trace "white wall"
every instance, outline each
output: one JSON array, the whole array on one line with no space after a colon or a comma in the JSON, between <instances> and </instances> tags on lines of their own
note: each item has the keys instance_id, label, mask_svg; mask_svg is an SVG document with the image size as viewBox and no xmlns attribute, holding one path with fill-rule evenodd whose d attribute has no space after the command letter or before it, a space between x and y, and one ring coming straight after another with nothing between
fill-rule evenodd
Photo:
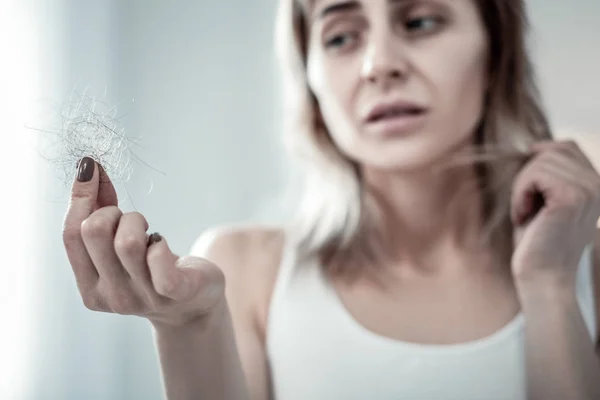
<instances>
[{"instance_id":1,"label":"white wall","mask_svg":"<svg viewBox=\"0 0 600 400\"><path fill-rule=\"evenodd\" d=\"M186 252L195 236L208 226L247 219L256 213L266 199L275 194L282 179L281 153L278 147L275 65L272 49L273 2L239 1L235 2L191 1L130 0L118 4L118 80L119 96L124 99L135 98L126 122L131 133L144 135L142 158L165 175L158 174L147 168L139 168L141 184L150 180L155 184L150 195L135 195L135 206L150 218L151 230L162 232L179 252Z\"/></svg>"},{"instance_id":2,"label":"white wall","mask_svg":"<svg viewBox=\"0 0 600 400\"><path fill-rule=\"evenodd\" d=\"M598 73L600 65L600 27L596 21L600 16L600 3L596 0L579 0L575 2L556 0L527 0L531 11L531 17L534 30L532 37L540 79L546 105L553 124L557 129L566 128L575 130L584 134L600 135L600 77Z\"/></svg>"},{"instance_id":3,"label":"white wall","mask_svg":"<svg viewBox=\"0 0 600 400\"><path fill-rule=\"evenodd\" d=\"M260 218L273 220L280 217L280 211L271 208L268 199L279 191L285 181L285 161L278 144L279 109L272 51L272 28L276 1L142 0L59 0L51 1L35 0L43 5L39 22L55 52L53 68L63 67L51 76L57 83L46 88L46 96L60 101L72 87L90 84L99 96L107 87L109 101L122 103L125 125L131 135L144 137L135 153L165 176L139 163L131 180L118 186L123 209L141 211L151 222L150 230L162 233L177 252L184 254L202 230L211 225ZM143 320L88 312L82 305L61 243L60 228L68 193L50 168L40 172L47 183L36 203L45 240L31 246L46 261L38 273L45 284L39 293L38 340L30 345L37 353L32 385L34 399L161 399L157 362L149 327ZM595 22L600 13L600 1L529 0L535 31L535 47L545 99L555 127L587 132L588 139L600 133L600 92L599 27Z\"/></svg>"}]
</instances>

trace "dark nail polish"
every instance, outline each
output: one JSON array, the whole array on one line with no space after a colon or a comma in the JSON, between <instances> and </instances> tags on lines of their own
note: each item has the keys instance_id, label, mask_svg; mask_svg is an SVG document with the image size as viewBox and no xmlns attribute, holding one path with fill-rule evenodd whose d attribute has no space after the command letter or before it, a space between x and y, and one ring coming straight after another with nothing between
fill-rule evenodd
<instances>
[{"instance_id":1,"label":"dark nail polish","mask_svg":"<svg viewBox=\"0 0 600 400\"><path fill-rule=\"evenodd\" d=\"M148 241L148 246L151 246L152 244L160 242L162 240L162 236L158 233L154 232L156 233L151 234Z\"/></svg>"},{"instance_id":2,"label":"dark nail polish","mask_svg":"<svg viewBox=\"0 0 600 400\"><path fill-rule=\"evenodd\" d=\"M89 157L85 157L79 162L78 173L77 178L79 182L88 182L92 179L94 172L95 164L94 160Z\"/></svg>"}]
</instances>

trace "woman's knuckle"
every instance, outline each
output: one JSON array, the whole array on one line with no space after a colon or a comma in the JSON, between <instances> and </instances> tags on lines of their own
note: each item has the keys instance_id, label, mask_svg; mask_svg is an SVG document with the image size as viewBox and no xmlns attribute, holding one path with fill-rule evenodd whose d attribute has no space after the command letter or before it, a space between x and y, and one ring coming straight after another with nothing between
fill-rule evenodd
<instances>
[{"instance_id":1,"label":"woman's knuckle","mask_svg":"<svg viewBox=\"0 0 600 400\"><path fill-rule=\"evenodd\" d=\"M130 213L130 214L140 221L144 222L144 223L146 222L146 218L145 217L142 213L135 211L134 211Z\"/></svg>"},{"instance_id":2,"label":"woman's knuckle","mask_svg":"<svg viewBox=\"0 0 600 400\"><path fill-rule=\"evenodd\" d=\"M132 234L128 234L115 239L115 247L117 251L122 253L129 254L134 254L145 249L145 240L140 238L137 236Z\"/></svg>"},{"instance_id":3,"label":"woman's knuckle","mask_svg":"<svg viewBox=\"0 0 600 400\"><path fill-rule=\"evenodd\" d=\"M64 228L62 238L63 236L63 243L67 251L69 251L79 245L81 238L81 232L80 228L70 227L68 228Z\"/></svg>"},{"instance_id":4,"label":"woman's knuckle","mask_svg":"<svg viewBox=\"0 0 600 400\"><path fill-rule=\"evenodd\" d=\"M79 239L81 234L81 228L77 226L66 226L66 224L63 228L62 232L63 240L66 242L71 242L75 241Z\"/></svg>"},{"instance_id":5,"label":"woman's knuckle","mask_svg":"<svg viewBox=\"0 0 600 400\"><path fill-rule=\"evenodd\" d=\"M122 291L113 293L110 305L111 308L115 313L123 315L129 315L137 313L141 311L141 308L137 299L134 295L126 291Z\"/></svg>"},{"instance_id":6,"label":"woman's knuckle","mask_svg":"<svg viewBox=\"0 0 600 400\"><path fill-rule=\"evenodd\" d=\"M82 299L84 306L88 309L92 311L106 311L102 301L101 300L97 295L89 294L83 294Z\"/></svg>"},{"instance_id":7,"label":"woman's knuckle","mask_svg":"<svg viewBox=\"0 0 600 400\"><path fill-rule=\"evenodd\" d=\"M178 281L174 275L165 275L162 279L158 280L155 284L156 291L160 294L164 296L169 296L173 295L176 291L178 286Z\"/></svg>"},{"instance_id":8,"label":"woman's knuckle","mask_svg":"<svg viewBox=\"0 0 600 400\"><path fill-rule=\"evenodd\" d=\"M158 293L153 293L149 290L148 292L145 298L146 298L146 302L150 310L157 311L159 311L164 308L165 304L157 294Z\"/></svg>"},{"instance_id":9,"label":"woman's knuckle","mask_svg":"<svg viewBox=\"0 0 600 400\"><path fill-rule=\"evenodd\" d=\"M81 227L81 231L82 235L89 237L94 237L103 236L110 233L113 229L113 225L108 219L104 217L97 216L95 217L91 217L83 221Z\"/></svg>"}]
</instances>

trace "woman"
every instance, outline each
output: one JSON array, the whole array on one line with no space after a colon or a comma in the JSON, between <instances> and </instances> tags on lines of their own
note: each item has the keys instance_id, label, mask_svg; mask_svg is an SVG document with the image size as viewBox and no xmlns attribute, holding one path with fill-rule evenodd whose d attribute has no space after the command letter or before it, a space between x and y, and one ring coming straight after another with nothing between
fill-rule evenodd
<instances>
[{"instance_id":1,"label":"woman","mask_svg":"<svg viewBox=\"0 0 600 400\"><path fill-rule=\"evenodd\" d=\"M523 0L281 0L278 34L289 85L290 143L304 162L308 181L298 220L285 229L258 227L219 229L200 237L191 256L178 258L158 234L146 235L148 225L141 213L121 213L112 184L90 158L82 160L65 223L64 242L86 307L95 310L148 317L154 327L168 399L346 399L600 399L600 365L593 348L598 334L592 268L587 245L592 242L600 209L600 176L575 144L552 141L546 120L540 108L524 43L525 18Z\"/></svg>"}]
</instances>

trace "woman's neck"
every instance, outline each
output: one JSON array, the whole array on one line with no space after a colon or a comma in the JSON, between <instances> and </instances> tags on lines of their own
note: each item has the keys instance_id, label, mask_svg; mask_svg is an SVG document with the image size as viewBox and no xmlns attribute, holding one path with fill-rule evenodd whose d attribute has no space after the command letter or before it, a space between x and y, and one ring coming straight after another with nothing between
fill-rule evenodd
<instances>
[{"instance_id":1,"label":"woman's neck","mask_svg":"<svg viewBox=\"0 0 600 400\"><path fill-rule=\"evenodd\" d=\"M482 235L483 207L483 197L478 185L478 179L475 169L471 167L442 172L416 171L402 173L368 169L363 170L363 177L368 195L376 203L379 214L374 228L384 240L384 250L394 263L416 265L436 264L435 260L445 256L450 249L474 249Z\"/></svg>"}]
</instances>

